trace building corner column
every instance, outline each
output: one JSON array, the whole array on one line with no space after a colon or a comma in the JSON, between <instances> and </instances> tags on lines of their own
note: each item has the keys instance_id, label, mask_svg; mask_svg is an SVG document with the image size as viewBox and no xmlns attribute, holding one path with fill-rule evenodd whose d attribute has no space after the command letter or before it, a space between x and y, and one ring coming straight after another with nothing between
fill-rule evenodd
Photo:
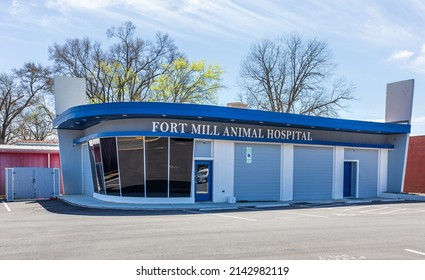
<instances>
[{"instance_id":1,"label":"building corner column","mask_svg":"<svg viewBox=\"0 0 425 280\"><path fill-rule=\"evenodd\" d=\"M283 144L282 150L281 183L281 201L293 201L293 185L294 163L294 144Z\"/></svg>"}]
</instances>

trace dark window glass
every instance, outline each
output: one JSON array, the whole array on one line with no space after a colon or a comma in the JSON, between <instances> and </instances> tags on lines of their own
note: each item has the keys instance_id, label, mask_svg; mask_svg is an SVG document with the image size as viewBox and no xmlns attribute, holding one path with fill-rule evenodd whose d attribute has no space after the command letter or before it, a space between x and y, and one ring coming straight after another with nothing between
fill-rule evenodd
<instances>
[{"instance_id":1,"label":"dark window glass","mask_svg":"<svg viewBox=\"0 0 425 280\"><path fill-rule=\"evenodd\" d=\"M96 165L95 170L96 168L96 174L99 181L100 186L100 190L99 193L101 193L105 194L106 189L105 188L104 174L102 161L101 158L100 143L100 139L94 139L93 142L93 148L95 161Z\"/></svg>"},{"instance_id":2,"label":"dark window glass","mask_svg":"<svg viewBox=\"0 0 425 280\"><path fill-rule=\"evenodd\" d=\"M104 194L104 191L103 180L100 179L104 177L100 175L99 168L96 167L100 164L102 164L100 162L96 162L95 158L95 149L97 149L97 152L100 153L99 142L98 138L94 140L90 140L88 144L89 146L89 153L92 175L93 180L94 192ZM100 160L100 156L99 154L99 158Z\"/></svg>"},{"instance_id":3,"label":"dark window glass","mask_svg":"<svg viewBox=\"0 0 425 280\"><path fill-rule=\"evenodd\" d=\"M168 197L168 138L152 137L145 137L146 159L146 197Z\"/></svg>"},{"instance_id":4,"label":"dark window glass","mask_svg":"<svg viewBox=\"0 0 425 280\"><path fill-rule=\"evenodd\" d=\"M193 156L193 139L188 139L170 138L170 197L190 197L191 191L192 168Z\"/></svg>"},{"instance_id":5,"label":"dark window glass","mask_svg":"<svg viewBox=\"0 0 425 280\"><path fill-rule=\"evenodd\" d=\"M119 160L119 164L121 187L122 196L145 196L144 175L144 158L143 141L143 137L120 137L117 139Z\"/></svg>"},{"instance_id":6,"label":"dark window glass","mask_svg":"<svg viewBox=\"0 0 425 280\"><path fill-rule=\"evenodd\" d=\"M111 137L107 138L101 138L100 140L103 169L104 178L106 189L106 195L120 195L120 189L118 167L117 154L116 141L116 137Z\"/></svg>"},{"instance_id":7,"label":"dark window glass","mask_svg":"<svg viewBox=\"0 0 425 280\"><path fill-rule=\"evenodd\" d=\"M101 159L100 146L100 141L99 139L95 139L90 141L93 143L93 152L94 158L96 163L101 163Z\"/></svg>"}]
</instances>

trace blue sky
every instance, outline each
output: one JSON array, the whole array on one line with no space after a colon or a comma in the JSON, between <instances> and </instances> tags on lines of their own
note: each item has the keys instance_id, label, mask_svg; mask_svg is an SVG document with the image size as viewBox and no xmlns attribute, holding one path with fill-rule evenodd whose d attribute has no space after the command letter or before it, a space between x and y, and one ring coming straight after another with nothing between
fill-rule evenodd
<instances>
[{"instance_id":1,"label":"blue sky","mask_svg":"<svg viewBox=\"0 0 425 280\"><path fill-rule=\"evenodd\" d=\"M107 47L106 30L112 26L118 26L130 19L137 27L136 32L141 38L152 39L157 31L169 33L179 48L192 60L204 59L209 63L218 64L225 68L224 83L226 87L219 94L219 101L222 105L235 100L238 92L237 80L241 62L247 54L250 44L255 40L265 38L275 38L286 33L297 32L308 38L314 37L327 42L337 64L337 74L357 86L355 93L357 100L351 104L347 111L340 112L341 117L360 120L383 121L385 113L385 92L387 83L415 78L415 89L412 135L425 135L425 1L419 0L324 0L318 1L280 0L132 0L0 0L0 72L7 72L29 61L39 62L45 65L52 63L48 60L48 47L56 43L62 43L68 38L88 37L102 42Z\"/></svg>"}]
</instances>

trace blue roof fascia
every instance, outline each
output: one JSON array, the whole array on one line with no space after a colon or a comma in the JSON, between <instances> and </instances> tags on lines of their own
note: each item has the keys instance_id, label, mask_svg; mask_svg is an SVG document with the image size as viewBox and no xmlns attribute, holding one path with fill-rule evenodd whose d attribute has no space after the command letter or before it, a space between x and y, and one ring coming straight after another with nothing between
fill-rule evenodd
<instances>
[{"instance_id":1,"label":"blue roof fascia","mask_svg":"<svg viewBox=\"0 0 425 280\"><path fill-rule=\"evenodd\" d=\"M73 140L73 144L81 144L93 139L107 137L149 136L172 137L181 138L189 138L208 139L231 140L238 141L261 142L282 143L303 144L310 145L333 146L355 147L368 148L390 149L394 149L394 145L386 144L355 143L349 142L325 141L308 141L273 139L261 139L241 137L227 137L211 135L206 136L204 135L165 133L152 132L132 131L120 131L116 132L105 132L97 133L89 135L79 138Z\"/></svg>"},{"instance_id":2,"label":"blue roof fascia","mask_svg":"<svg viewBox=\"0 0 425 280\"><path fill-rule=\"evenodd\" d=\"M314 129L346 131L363 133L384 134L403 134L410 133L410 124L405 124L383 123L320 117L246 109L218 106L190 104L163 103L153 102L119 102L117 103L111 103L93 104L77 106L70 108L58 116L53 123L55 128L62 129L84 129L94 125L105 120L135 118L169 118L223 122L230 123L230 122L260 125L289 126L292 127Z\"/></svg>"}]
</instances>

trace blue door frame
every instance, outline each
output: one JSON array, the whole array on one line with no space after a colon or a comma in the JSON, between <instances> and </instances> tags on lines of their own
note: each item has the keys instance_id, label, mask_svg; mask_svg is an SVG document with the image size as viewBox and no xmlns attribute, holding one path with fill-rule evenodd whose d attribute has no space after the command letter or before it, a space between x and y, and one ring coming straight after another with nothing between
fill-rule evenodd
<instances>
[{"instance_id":1,"label":"blue door frame","mask_svg":"<svg viewBox=\"0 0 425 280\"><path fill-rule=\"evenodd\" d=\"M344 179L343 196L346 197L351 197L352 195L352 162L344 162Z\"/></svg>"},{"instance_id":2,"label":"blue door frame","mask_svg":"<svg viewBox=\"0 0 425 280\"><path fill-rule=\"evenodd\" d=\"M358 162L356 161L345 161L344 164L344 175L343 196L346 197L357 197L357 190L358 186L357 182L358 178Z\"/></svg>"},{"instance_id":3,"label":"blue door frame","mask_svg":"<svg viewBox=\"0 0 425 280\"><path fill-rule=\"evenodd\" d=\"M195 184L195 201L212 201L212 161L198 161L198 159L195 163L194 186Z\"/></svg>"}]
</instances>

